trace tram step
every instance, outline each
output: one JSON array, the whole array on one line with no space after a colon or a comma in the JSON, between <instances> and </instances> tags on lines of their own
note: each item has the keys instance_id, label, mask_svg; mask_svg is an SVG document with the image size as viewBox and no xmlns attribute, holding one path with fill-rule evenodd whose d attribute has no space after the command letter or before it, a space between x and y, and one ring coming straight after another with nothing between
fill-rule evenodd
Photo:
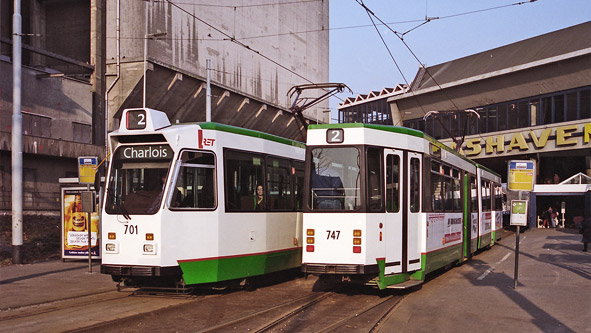
<instances>
[{"instance_id":1,"label":"tram step","mask_svg":"<svg viewBox=\"0 0 591 333\"><path fill-rule=\"evenodd\" d=\"M423 283L425 281L421 280L413 280L411 279L404 282L392 285L387 286L388 289L406 289L411 288L415 286L417 286Z\"/></svg>"}]
</instances>

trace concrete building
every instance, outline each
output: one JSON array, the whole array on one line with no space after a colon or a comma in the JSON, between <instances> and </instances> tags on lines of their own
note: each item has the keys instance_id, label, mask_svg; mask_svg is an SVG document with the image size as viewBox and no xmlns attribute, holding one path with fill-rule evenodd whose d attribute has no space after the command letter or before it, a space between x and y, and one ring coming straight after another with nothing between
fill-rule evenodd
<instances>
[{"instance_id":1,"label":"concrete building","mask_svg":"<svg viewBox=\"0 0 591 333\"><path fill-rule=\"evenodd\" d=\"M465 155L501 174L505 183L507 179L507 161L535 159L537 167L537 184L558 183L579 173L585 173L591 177L591 84L591 21L581 24L434 66L421 67L407 92L388 97L390 119L400 119L403 126L420 130L451 146L455 146L452 137L459 139L466 133L461 150ZM565 201L568 223L575 216L591 215L591 186L583 188L582 192L571 193L565 187L548 192L542 185L537 193L535 189L530 198L531 218L533 222L550 204L558 209ZM343 104L338 111L343 114L351 111L350 106ZM477 113L470 116L465 112L457 112L470 109ZM425 115L431 111L440 111L432 114L424 120ZM579 177L583 182L588 181L583 177Z\"/></svg>"},{"instance_id":2,"label":"concrete building","mask_svg":"<svg viewBox=\"0 0 591 333\"><path fill-rule=\"evenodd\" d=\"M286 92L296 84L328 82L328 0L311 2L275 1L270 6L254 1L206 1L124 0L22 0L23 62L22 87L24 199L25 214L51 210L59 213L59 178L77 177L77 156L105 156L106 133L118 128L118 118L125 107L143 107L143 68L146 63L146 106L166 112L173 122L205 121L206 60L211 59L212 107L213 121L251 128L290 138L299 139L299 129L288 110L291 103ZM0 10L0 211L11 212L12 51L12 27L13 1L1 1ZM326 102L305 114L311 121L329 122Z\"/></svg>"},{"instance_id":3,"label":"concrete building","mask_svg":"<svg viewBox=\"0 0 591 333\"><path fill-rule=\"evenodd\" d=\"M300 140L298 125L287 111L292 103L286 94L293 85L328 82L328 1L309 2L275 1L268 5L250 1L237 2L228 0L212 2L191 1L179 3L164 1L129 1L109 0L107 15L107 85L113 87L109 91L109 130L116 128L123 108L142 106L143 90L144 42L147 42L146 106L166 112L173 121L204 121L206 67L207 58L211 60L212 96L212 121L245 127ZM317 112L328 108L328 102L304 113L308 118L315 119L318 114L320 122L329 122L329 113ZM159 38L144 38L155 35Z\"/></svg>"}]
</instances>

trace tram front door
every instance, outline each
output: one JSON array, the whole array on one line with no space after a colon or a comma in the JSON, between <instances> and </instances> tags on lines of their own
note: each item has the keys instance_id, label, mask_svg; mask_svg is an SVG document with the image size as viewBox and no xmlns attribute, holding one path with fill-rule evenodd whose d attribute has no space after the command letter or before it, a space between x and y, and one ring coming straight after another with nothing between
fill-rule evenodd
<instances>
[{"instance_id":1,"label":"tram front door","mask_svg":"<svg viewBox=\"0 0 591 333\"><path fill-rule=\"evenodd\" d=\"M386 204L386 212L384 224L384 237L386 256L386 261L385 274L402 273L403 241L403 213L401 196L402 190L401 182L403 173L403 155L401 151L396 151L392 149L384 149L385 172Z\"/></svg>"}]
</instances>

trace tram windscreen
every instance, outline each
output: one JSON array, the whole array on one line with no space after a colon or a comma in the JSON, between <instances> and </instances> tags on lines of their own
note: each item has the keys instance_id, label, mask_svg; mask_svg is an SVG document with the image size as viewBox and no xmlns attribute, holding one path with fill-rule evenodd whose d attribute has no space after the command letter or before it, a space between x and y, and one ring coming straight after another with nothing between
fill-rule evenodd
<instances>
[{"instance_id":1,"label":"tram windscreen","mask_svg":"<svg viewBox=\"0 0 591 333\"><path fill-rule=\"evenodd\" d=\"M121 214L125 215L138 214L153 214L157 212L161 204L164 191L164 187L173 156L173 152L168 145L151 145L147 146L126 146L118 148L113 155L105 205L106 212L110 214Z\"/></svg>"},{"instance_id":2,"label":"tram windscreen","mask_svg":"<svg viewBox=\"0 0 591 333\"><path fill-rule=\"evenodd\" d=\"M310 199L309 206L312 210L331 211L354 211L359 209L361 205L360 174L360 153L358 149L354 147L336 147L334 148L315 148L311 150L310 183Z\"/></svg>"}]
</instances>

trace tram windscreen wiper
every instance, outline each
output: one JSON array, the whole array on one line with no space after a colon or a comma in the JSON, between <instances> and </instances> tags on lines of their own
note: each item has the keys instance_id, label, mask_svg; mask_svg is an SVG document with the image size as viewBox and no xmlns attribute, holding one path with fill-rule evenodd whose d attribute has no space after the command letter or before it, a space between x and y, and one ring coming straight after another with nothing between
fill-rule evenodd
<instances>
[{"instance_id":1,"label":"tram windscreen wiper","mask_svg":"<svg viewBox=\"0 0 591 333\"><path fill-rule=\"evenodd\" d=\"M119 204L120 199L114 192L114 190L110 187L109 186L108 191L109 196L113 198L113 206L115 206L117 212L120 212L122 216L128 220L131 220L129 213L125 207L123 202L122 200Z\"/></svg>"}]
</instances>

